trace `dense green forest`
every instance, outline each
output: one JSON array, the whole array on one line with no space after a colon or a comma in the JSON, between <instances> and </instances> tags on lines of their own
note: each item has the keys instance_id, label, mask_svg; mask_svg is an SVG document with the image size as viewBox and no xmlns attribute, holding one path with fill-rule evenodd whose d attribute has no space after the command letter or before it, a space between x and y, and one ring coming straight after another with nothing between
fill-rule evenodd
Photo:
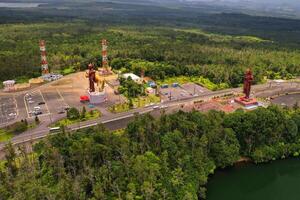
<instances>
[{"instance_id":1,"label":"dense green forest","mask_svg":"<svg viewBox=\"0 0 300 200\"><path fill-rule=\"evenodd\" d=\"M101 58L101 51L100 40L105 37L109 42L109 57L112 67L117 70L132 71L139 74L143 68L147 76L150 76L157 80L180 75L191 76L202 76L217 84L224 83L230 86L236 86L242 82L244 69L251 67L254 71L257 83L262 81L265 75L271 78L290 78L294 75L300 75L300 68L299 51L282 49L271 41L249 36L235 36L211 34L197 29L184 29L156 27L118 26L114 27L92 26L84 22L73 22L68 24L56 23L0 25L1 48L0 57L0 75L1 79L38 76L40 59L38 43L39 39L46 39L47 43L48 58L51 69L66 72L86 69L87 62L93 62L99 65Z\"/></svg>"},{"instance_id":2,"label":"dense green forest","mask_svg":"<svg viewBox=\"0 0 300 200\"><path fill-rule=\"evenodd\" d=\"M18 159L11 146L7 146L7 155L0 172L0 187L1 199L111 199L179 199L204 199L206 191L205 186L210 175L218 168L224 168L232 165L243 156L250 157L255 162L265 162L290 156L299 156L300 150L300 111L275 107L261 108L254 111L246 112L239 110L231 114L226 114L222 112L212 111L205 114L196 111L189 113L180 112L170 115L163 114L160 119L156 119L149 115L139 116L122 131L110 132L101 125L74 133L63 132L35 145L34 153L30 155L22 153Z\"/></svg>"},{"instance_id":3,"label":"dense green forest","mask_svg":"<svg viewBox=\"0 0 300 200\"><path fill-rule=\"evenodd\" d=\"M65 1L40 5L40 8L20 9L1 8L0 17L0 80L9 79L22 80L40 75L40 63L38 42L41 38L47 41L48 58L51 69L65 74L79 70L85 69L88 62L93 62L99 65L101 58L101 48L99 42L103 37L109 40L109 61L114 69L139 73L143 69L146 74L158 80L180 75L202 77L206 78L217 85L222 84L226 87L237 87L242 81L243 71L249 67L253 68L256 83L264 81L264 77L272 78L291 78L300 74L299 59L300 21L298 20L251 16L242 14L228 13L217 13L213 10L202 8L197 9L190 7L174 7L128 3L90 2L77 1L77 3Z\"/></svg>"}]
</instances>

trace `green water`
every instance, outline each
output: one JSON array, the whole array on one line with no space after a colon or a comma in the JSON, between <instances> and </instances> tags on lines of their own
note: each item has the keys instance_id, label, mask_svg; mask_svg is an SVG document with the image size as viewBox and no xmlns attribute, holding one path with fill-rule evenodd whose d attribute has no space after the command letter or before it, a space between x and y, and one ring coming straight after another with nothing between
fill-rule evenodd
<instances>
[{"instance_id":1,"label":"green water","mask_svg":"<svg viewBox=\"0 0 300 200\"><path fill-rule=\"evenodd\" d=\"M208 185L208 190L207 199L210 200L300 200L300 159L290 159L288 160L284 160L278 161L268 164L255 165L247 164L240 165L229 169L218 171L215 175L210 178Z\"/></svg>"}]
</instances>

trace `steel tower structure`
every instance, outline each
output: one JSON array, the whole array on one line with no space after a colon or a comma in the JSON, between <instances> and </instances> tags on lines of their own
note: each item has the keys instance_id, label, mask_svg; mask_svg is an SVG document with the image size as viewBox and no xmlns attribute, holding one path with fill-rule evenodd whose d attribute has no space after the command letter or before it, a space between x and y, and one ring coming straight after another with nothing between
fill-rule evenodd
<instances>
[{"instance_id":1,"label":"steel tower structure","mask_svg":"<svg viewBox=\"0 0 300 200\"><path fill-rule=\"evenodd\" d=\"M43 76L44 74L48 74L49 72L48 64L47 60L46 45L44 40L40 40L39 47L40 45L41 61L41 68Z\"/></svg>"}]
</instances>

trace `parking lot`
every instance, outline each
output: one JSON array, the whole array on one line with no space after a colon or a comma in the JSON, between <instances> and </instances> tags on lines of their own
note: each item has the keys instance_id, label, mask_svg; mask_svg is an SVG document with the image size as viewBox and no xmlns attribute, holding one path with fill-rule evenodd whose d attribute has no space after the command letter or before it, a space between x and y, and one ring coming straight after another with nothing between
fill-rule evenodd
<instances>
[{"instance_id":1,"label":"parking lot","mask_svg":"<svg viewBox=\"0 0 300 200\"><path fill-rule=\"evenodd\" d=\"M24 101L28 115L28 117L33 117L36 115L45 115L49 114L49 110L44 98L40 90L33 92L25 95L24 100Z\"/></svg>"},{"instance_id":2,"label":"parking lot","mask_svg":"<svg viewBox=\"0 0 300 200\"><path fill-rule=\"evenodd\" d=\"M161 99L164 101L174 100L178 100L183 99L188 97L197 96L209 93L211 91L194 83L185 83L187 84L179 85L168 85L168 87L166 88L162 88L160 89Z\"/></svg>"},{"instance_id":3,"label":"parking lot","mask_svg":"<svg viewBox=\"0 0 300 200\"><path fill-rule=\"evenodd\" d=\"M161 88L160 91L161 97L163 101L173 100L177 100L192 96L192 94L191 94L185 90L178 86L179 87L173 87L169 86L168 88Z\"/></svg>"},{"instance_id":4,"label":"parking lot","mask_svg":"<svg viewBox=\"0 0 300 200\"><path fill-rule=\"evenodd\" d=\"M55 114L59 113L63 111L65 110L63 109L70 106L66 103L64 98L60 90L58 89L48 89L42 91L42 94L45 100L45 102L48 108L50 113Z\"/></svg>"},{"instance_id":5,"label":"parking lot","mask_svg":"<svg viewBox=\"0 0 300 200\"><path fill-rule=\"evenodd\" d=\"M17 112L17 108L16 99L15 101L14 97L1 97L0 100L0 124L4 124L14 120L15 119L16 119L18 113Z\"/></svg>"},{"instance_id":6,"label":"parking lot","mask_svg":"<svg viewBox=\"0 0 300 200\"><path fill-rule=\"evenodd\" d=\"M191 95L196 96L202 95L210 92L211 91L207 89L203 87L202 87L199 85L192 83L188 83L181 85L181 88L190 93Z\"/></svg>"}]
</instances>

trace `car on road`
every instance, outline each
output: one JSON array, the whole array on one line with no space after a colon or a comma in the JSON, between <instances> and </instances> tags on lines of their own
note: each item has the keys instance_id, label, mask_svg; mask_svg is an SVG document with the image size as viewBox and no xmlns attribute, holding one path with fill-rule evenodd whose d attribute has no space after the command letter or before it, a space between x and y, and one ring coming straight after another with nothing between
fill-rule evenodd
<instances>
[{"instance_id":1,"label":"car on road","mask_svg":"<svg viewBox=\"0 0 300 200\"><path fill-rule=\"evenodd\" d=\"M31 100L27 102L30 104L33 104L35 102Z\"/></svg>"},{"instance_id":2,"label":"car on road","mask_svg":"<svg viewBox=\"0 0 300 200\"><path fill-rule=\"evenodd\" d=\"M153 109L159 109L160 107L156 105L157 106L153 106Z\"/></svg>"},{"instance_id":3,"label":"car on road","mask_svg":"<svg viewBox=\"0 0 300 200\"><path fill-rule=\"evenodd\" d=\"M39 102L38 105L44 105L46 103L44 102Z\"/></svg>"},{"instance_id":4,"label":"car on road","mask_svg":"<svg viewBox=\"0 0 300 200\"><path fill-rule=\"evenodd\" d=\"M169 107L167 105L163 105L159 108L164 109Z\"/></svg>"}]
</instances>

